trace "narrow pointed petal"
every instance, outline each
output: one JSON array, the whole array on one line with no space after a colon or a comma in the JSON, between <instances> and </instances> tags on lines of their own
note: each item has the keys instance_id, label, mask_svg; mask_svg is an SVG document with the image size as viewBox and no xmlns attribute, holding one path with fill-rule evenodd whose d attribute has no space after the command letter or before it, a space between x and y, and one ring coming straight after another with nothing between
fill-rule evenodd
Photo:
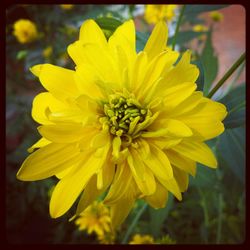
<instances>
[{"instance_id":1,"label":"narrow pointed petal","mask_svg":"<svg viewBox=\"0 0 250 250\"><path fill-rule=\"evenodd\" d=\"M102 148L100 153L102 153L102 157L96 157L95 154L88 154L89 158L83 160L75 171L70 175L60 180L53 191L52 196L50 202L50 214L52 218L56 218L61 216L68 211L85 187L92 176L98 172L103 165L105 161L106 156L109 149L109 145L105 146L107 147ZM63 204L61 201L63 198Z\"/></svg>"},{"instance_id":2,"label":"narrow pointed petal","mask_svg":"<svg viewBox=\"0 0 250 250\"><path fill-rule=\"evenodd\" d=\"M165 207L168 199L168 192L166 188L164 187L157 181L156 184L156 189L155 193L149 196L147 196L144 198L150 205L156 209L163 208Z\"/></svg>"},{"instance_id":3,"label":"narrow pointed petal","mask_svg":"<svg viewBox=\"0 0 250 250\"><path fill-rule=\"evenodd\" d=\"M195 161L188 158L178 153L171 149L167 149L166 152L167 155L169 160L170 160L171 164L190 174L193 176L195 176L196 172L196 163Z\"/></svg>"},{"instance_id":4,"label":"narrow pointed petal","mask_svg":"<svg viewBox=\"0 0 250 250\"><path fill-rule=\"evenodd\" d=\"M93 20L90 19L85 21L84 22L81 27L80 30L79 40L84 44L85 43L95 43L102 47L108 46L107 45L107 41L103 32L97 23Z\"/></svg>"},{"instance_id":5,"label":"narrow pointed petal","mask_svg":"<svg viewBox=\"0 0 250 250\"><path fill-rule=\"evenodd\" d=\"M179 187L181 192L182 192L186 191L188 187L189 179L188 174L184 171L178 168L174 167L173 170L175 179Z\"/></svg>"},{"instance_id":6,"label":"narrow pointed petal","mask_svg":"<svg viewBox=\"0 0 250 250\"><path fill-rule=\"evenodd\" d=\"M55 66L51 64L44 64L40 66L39 79L44 87L46 89L50 92L57 98L60 100L65 100L68 98L73 97L77 97L78 93L77 87L74 80L74 76L75 72L61 67Z\"/></svg>"},{"instance_id":7,"label":"narrow pointed petal","mask_svg":"<svg viewBox=\"0 0 250 250\"><path fill-rule=\"evenodd\" d=\"M47 139L53 142L58 143L70 143L75 142L81 140L82 137L84 137L86 129L80 124L76 124L72 123L73 124L48 125L46 125L38 127L38 130L41 135Z\"/></svg>"},{"instance_id":8,"label":"narrow pointed petal","mask_svg":"<svg viewBox=\"0 0 250 250\"><path fill-rule=\"evenodd\" d=\"M162 52L166 47L168 36L168 29L166 25L163 21L160 21L155 27L152 32L145 46L144 50L148 55L149 60L151 60L156 56Z\"/></svg>"},{"instance_id":9,"label":"narrow pointed petal","mask_svg":"<svg viewBox=\"0 0 250 250\"><path fill-rule=\"evenodd\" d=\"M26 158L22 165L17 174L17 178L24 181L32 181L44 179L54 175L63 170L73 165L79 161L79 152L75 144L62 144L50 143L50 144L39 149Z\"/></svg>"},{"instance_id":10,"label":"narrow pointed petal","mask_svg":"<svg viewBox=\"0 0 250 250\"><path fill-rule=\"evenodd\" d=\"M212 168L216 168L217 166L217 161L213 153L209 147L204 143L203 142L187 141L182 141L181 143L176 146L173 150L186 157L190 159L198 162Z\"/></svg>"}]
</instances>

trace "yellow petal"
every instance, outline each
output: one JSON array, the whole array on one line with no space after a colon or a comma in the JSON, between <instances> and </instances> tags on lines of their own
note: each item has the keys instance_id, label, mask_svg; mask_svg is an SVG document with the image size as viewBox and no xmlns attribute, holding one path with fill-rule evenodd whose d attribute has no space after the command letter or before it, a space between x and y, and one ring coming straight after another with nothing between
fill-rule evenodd
<instances>
[{"instance_id":1,"label":"yellow petal","mask_svg":"<svg viewBox=\"0 0 250 250\"><path fill-rule=\"evenodd\" d=\"M100 78L96 71L91 65L86 64L82 64L76 67L75 81L80 93L84 95L86 95L94 99L100 99L102 96L103 98L103 93L100 88L97 84L100 80Z\"/></svg>"},{"instance_id":2,"label":"yellow petal","mask_svg":"<svg viewBox=\"0 0 250 250\"><path fill-rule=\"evenodd\" d=\"M30 68L30 70L35 76L39 77L43 64L39 64L37 65L36 65Z\"/></svg>"},{"instance_id":3,"label":"yellow petal","mask_svg":"<svg viewBox=\"0 0 250 250\"><path fill-rule=\"evenodd\" d=\"M43 64L40 71L39 78L43 86L57 98L61 100L65 100L68 98L72 97L76 97L78 94L78 90L75 83L74 78L74 71L63 68L49 64Z\"/></svg>"},{"instance_id":4,"label":"yellow petal","mask_svg":"<svg viewBox=\"0 0 250 250\"><path fill-rule=\"evenodd\" d=\"M113 140L113 150L112 154L114 157L114 159L118 159L119 157L120 150L121 146L121 142L122 142L120 137L116 136Z\"/></svg>"},{"instance_id":5,"label":"yellow petal","mask_svg":"<svg viewBox=\"0 0 250 250\"><path fill-rule=\"evenodd\" d=\"M103 167L103 185L102 189L98 189L97 186L97 176L95 175L92 177L86 186L86 188L84 190L83 194L82 194L78 204L76 214L80 214L83 211L100 195L108 188L112 181L114 177L115 169L115 165L105 163Z\"/></svg>"},{"instance_id":6,"label":"yellow petal","mask_svg":"<svg viewBox=\"0 0 250 250\"><path fill-rule=\"evenodd\" d=\"M216 168L217 166L217 161L212 151L211 150L205 143L201 142L189 141L184 141L183 139L183 141L172 149L173 150L186 157L190 159L198 162L212 168Z\"/></svg>"},{"instance_id":7,"label":"yellow petal","mask_svg":"<svg viewBox=\"0 0 250 250\"><path fill-rule=\"evenodd\" d=\"M163 179L163 180L167 180L173 178L173 173L172 168L168 159L164 152L155 146L151 144L150 145L150 152L147 157L143 155L143 151L139 149L138 150L139 154L142 155L144 163L150 168L153 173L157 178L159 177Z\"/></svg>"},{"instance_id":8,"label":"yellow petal","mask_svg":"<svg viewBox=\"0 0 250 250\"><path fill-rule=\"evenodd\" d=\"M68 47L68 51L71 57L77 58L77 64L81 64L88 65L93 69L96 75L95 78L99 79L103 82L109 83L109 85L102 85L106 87L106 88L119 87L123 77L119 73L118 66L115 62L113 57L109 50L101 47L96 44L90 43L81 45L83 44L76 42Z\"/></svg>"},{"instance_id":9,"label":"yellow petal","mask_svg":"<svg viewBox=\"0 0 250 250\"><path fill-rule=\"evenodd\" d=\"M162 135L164 135L164 131L165 131L165 135L176 137L189 137L193 134L190 128L182 122L177 120L171 119L160 119L150 126L150 130L157 131L157 130L161 130L162 131ZM151 133L153 137L155 132L146 132L141 135L144 137L151 137L150 135Z\"/></svg>"},{"instance_id":10,"label":"yellow petal","mask_svg":"<svg viewBox=\"0 0 250 250\"><path fill-rule=\"evenodd\" d=\"M75 124L71 123L73 124L68 124L50 125L46 125L38 127L38 130L41 135L47 139L53 142L58 143L70 143L75 142L81 140L82 137L84 137L86 129L80 124Z\"/></svg>"},{"instance_id":11,"label":"yellow petal","mask_svg":"<svg viewBox=\"0 0 250 250\"><path fill-rule=\"evenodd\" d=\"M196 131L198 135L202 136L204 140L207 140L215 137L222 133L224 130L224 126L221 120L223 120L227 113L226 110L225 106L219 103L210 100L204 97L202 101L201 99L201 103L197 105L196 109L191 113L185 113L177 117L186 124L195 131Z\"/></svg>"},{"instance_id":12,"label":"yellow petal","mask_svg":"<svg viewBox=\"0 0 250 250\"><path fill-rule=\"evenodd\" d=\"M105 146L110 140L110 136L109 132L106 131L102 131L100 132L95 135L91 141L90 146L95 148L99 148Z\"/></svg>"},{"instance_id":13,"label":"yellow petal","mask_svg":"<svg viewBox=\"0 0 250 250\"><path fill-rule=\"evenodd\" d=\"M141 88L140 91L142 91L142 96L145 96L147 100L149 94L152 90L152 88L159 78L162 77L163 71L164 73L169 70L170 70L171 66L174 64L178 57L178 52L175 52L163 51L154 58L150 63L150 64L146 70L146 74L144 80L141 84ZM161 87L161 92L164 91ZM150 94L153 96L154 93Z\"/></svg>"},{"instance_id":14,"label":"yellow petal","mask_svg":"<svg viewBox=\"0 0 250 250\"><path fill-rule=\"evenodd\" d=\"M155 179L153 174L151 170L145 166L138 153L136 150L130 150L130 154L129 154L127 159L131 172L138 187L144 195L150 195L154 193L156 188Z\"/></svg>"},{"instance_id":15,"label":"yellow petal","mask_svg":"<svg viewBox=\"0 0 250 250\"><path fill-rule=\"evenodd\" d=\"M107 153L109 149L108 143L107 146L102 149L102 157L97 157L93 154L89 154L88 153L89 157L86 161L86 157L74 172L59 181L54 190L50 202L50 214L53 219L59 217L68 211L82 191L85 187L87 183L94 174L96 174L103 165L105 161ZM62 200L63 198L63 202L61 202Z\"/></svg>"},{"instance_id":16,"label":"yellow petal","mask_svg":"<svg viewBox=\"0 0 250 250\"><path fill-rule=\"evenodd\" d=\"M169 108L168 112L167 110L168 116L173 117L178 117L181 115L186 114L184 113L190 114L194 114L193 109L196 108L199 103L201 103L203 95L203 93L199 91L195 91L192 95L188 97L174 108L171 111ZM164 115L163 113L162 115Z\"/></svg>"},{"instance_id":17,"label":"yellow petal","mask_svg":"<svg viewBox=\"0 0 250 250\"><path fill-rule=\"evenodd\" d=\"M52 124L51 120L50 122L46 114L46 112L47 108L52 109L61 109L66 107L67 106L63 103L59 101L54 97L53 97L51 93L47 92L46 92L38 94L35 98L34 98L32 106L32 118L37 122L41 124Z\"/></svg>"},{"instance_id":18,"label":"yellow petal","mask_svg":"<svg viewBox=\"0 0 250 250\"><path fill-rule=\"evenodd\" d=\"M147 54L144 52L139 52L136 58L135 64L134 64L132 76L131 83L131 88L135 91L139 89L144 79L146 73L147 63Z\"/></svg>"},{"instance_id":19,"label":"yellow petal","mask_svg":"<svg viewBox=\"0 0 250 250\"><path fill-rule=\"evenodd\" d=\"M117 169L115 174L114 179L107 195L105 198L104 203L108 205L115 205L119 200L124 198L126 195L128 191L131 187L132 175L129 166L126 164L122 164L117 166Z\"/></svg>"},{"instance_id":20,"label":"yellow petal","mask_svg":"<svg viewBox=\"0 0 250 250\"><path fill-rule=\"evenodd\" d=\"M151 60L165 49L166 47L168 35L168 29L165 23L166 22L160 21L154 28L145 46L144 51L147 52L149 60Z\"/></svg>"},{"instance_id":21,"label":"yellow petal","mask_svg":"<svg viewBox=\"0 0 250 250\"><path fill-rule=\"evenodd\" d=\"M97 197L101 194L102 190L98 190L97 187L97 176L95 175L91 177L91 178L87 184L83 192L83 193L80 198L79 202L77 206L77 210L76 213L77 215L84 211Z\"/></svg>"},{"instance_id":22,"label":"yellow petal","mask_svg":"<svg viewBox=\"0 0 250 250\"><path fill-rule=\"evenodd\" d=\"M180 143L182 139L174 137L166 136L162 137L148 138L147 140L148 142L153 144L157 146L160 149L167 149L171 148Z\"/></svg>"},{"instance_id":23,"label":"yellow petal","mask_svg":"<svg viewBox=\"0 0 250 250\"><path fill-rule=\"evenodd\" d=\"M112 226L113 230L117 228L126 218L133 207L135 200L136 199L132 196L128 196L124 198L119 200L120 201L116 203L110 207L110 211L111 217Z\"/></svg>"},{"instance_id":24,"label":"yellow petal","mask_svg":"<svg viewBox=\"0 0 250 250\"><path fill-rule=\"evenodd\" d=\"M168 198L168 192L157 180L156 185L156 189L155 193L149 196L147 196L143 199L147 200L145 201L150 204L150 206L154 207L155 209L164 208L166 205Z\"/></svg>"},{"instance_id":25,"label":"yellow petal","mask_svg":"<svg viewBox=\"0 0 250 250\"><path fill-rule=\"evenodd\" d=\"M195 176L196 172L196 162L190 159L185 157L174 151L170 149L167 149L166 152L167 155L169 160L170 160L171 164L192 175L193 176Z\"/></svg>"},{"instance_id":26,"label":"yellow petal","mask_svg":"<svg viewBox=\"0 0 250 250\"><path fill-rule=\"evenodd\" d=\"M189 179L188 174L184 171L181 170L181 169L174 167L173 166L173 170L175 179L176 180L181 192L182 192L186 191L188 187Z\"/></svg>"},{"instance_id":27,"label":"yellow petal","mask_svg":"<svg viewBox=\"0 0 250 250\"><path fill-rule=\"evenodd\" d=\"M63 178L67 175L71 173L71 170L72 172L75 165L73 166L72 166L60 172L55 175L58 179L62 179Z\"/></svg>"},{"instance_id":28,"label":"yellow petal","mask_svg":"<svg viewBox=\"0 0 250 250\"><path fill-rule=\"evenodd\" d=\"M80 41L77 41L71 44L67 47L67 51L69 55L77 66L83 64L81 63L86 63L85 55L85 51L83 45L84 44Z\"/></svg>"},{"instance_id":29,"label":"yellow petal","mask_svg":"<svg viewBox=\"0 0 250 250\"><path fill-rule=\"evenodd\" d=\"M17 178L24 181L33 181L47 178L73 165L79 161L79 152L77 149L76 145L72 144L62 144L50 143L50 144L39 149L26 158L22 165L17 174Z\"/></svg>"},{"instance_id":30,"label":"yellow petal","mask_svg":"<svg viewBox=\"0 0 250 250\"><path fill-rule=\"evenodd\" d=\"M190 63L191 53L190 51L186 51L183 55L181 59L174 68L170 71L166 73L165 80L165 87L175 86L182 83L187 82L194 83L198 78L199 74L199 70L195 65L191 64Z\"/></svg>"},{"instance_id":31,"label":"yellow petal","mask_svg":"<svg viewBox=\"0 0 250 250\"><path fill-rule=\"evenodd\" d=\"M51 143L52 142L42 137L41 139L31 146L28 150L29 153L31 153L35 150L33 149L40 148L41 148Z\"/></svg>"},{"instance_id":32,"label":"yellow petal","mask_svg":"<svg viewBox=\"0 0 250 250\"><path fill-rule=\"evenodd\" d=\"M34 97L32 108L32 116L34 120L41 124L53 124L58 122L63 123L69 123L73 122L82 123L90 117L86 117L89 115L88 110L82 109L81 109L73 103L67 103L60 101L54 97L51 93L47 92L46 92L38 94L35 98Z\"/></svg>"},{"instance_id":33,"label":"yellow petal","mask_svg":"<svg viewBox=\"0 0 250 250\"><path fill-rule=\"evenodd\" d=\"M173 178L168 180L164 180L160 178L158 178L159 182L169 191L174 194L174 195L177 199L181 201L182 199L182 197L180 189L175 179Z\"/></svg>"},{"instance_id":34,"label":"yellow petal","mask_svg":"<svg viewBox=\"0 0 250 250\"><path fill-rule=\"evenodd\" d=\"M94 20L90 19L86 21L85 20L80 29L80 33L79 40L83 43L95 43L102 47L108 46L107 45L107 41L103 32L99 26Z\"/></svg>"},{"instance_id":35,"label":"yellow petal","mask_svg":"<svg viewBox=\"0 0 250 250\"><path fill-rule=\"evenodd\" d=\"M121 51L124 52L124 56L118 56L117 60L124 58L123 60L127 65L129 72L131 72L133 63L134 63L136 57L136 53L135 44L136 43L135 36L135 28L133 20L130 20L123 23L123 24L118 27L109 39L108 43L110 48L114 51L113 52L114 54L117 48L118 50L117 52ZM131 73L128 74L131 75Z\"/></svg>"},{"instance_id":36,"label":"yellow petal","mask_svg":"<svg viewBox=\"0 0 250 250\"><path fill-rule=\"evenodd\" d=\"M193 83L183 83L176 86L171 86L173 87L167 88L164 92L164 109L166 109L170 110L176 107L177 106L191 95L195 90L197 86L197 85Z\"/></svg>"}]
</instances>

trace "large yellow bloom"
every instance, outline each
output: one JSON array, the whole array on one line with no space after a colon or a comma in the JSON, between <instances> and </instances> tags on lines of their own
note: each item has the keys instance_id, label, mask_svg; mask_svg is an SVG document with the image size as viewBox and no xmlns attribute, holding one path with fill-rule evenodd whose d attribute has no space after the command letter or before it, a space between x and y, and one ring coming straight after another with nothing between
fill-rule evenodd
<instances>
[{"instance_id":1,"label":"large yellow bloom","mask_svg":"<svg viewBox=\"0 0 250 250\"><path fill-rule=\"evenodd\" d=\"M20 43L29 43L33 41L38 38L38 34L37 29L35 23L31 22L30 20L25 19L21 19L17 21L14 24L13 29L14 27L13 34L17 39Z\"/></svg>"},{"instance_id":2,"label":"large yellow bloom","mask_svg":"<svg viewBox=\"0 0 250 250\"><path fill-rule=\"evenodd\" d=\"M144 17L146 21L150 24L155 24L160 21L171 21L175 15L175 10L177 7L177 5L170 5L172 4L166 5L162 5L158 4L156 5L146 5L145 10Z\"/></svg>"},{"instance_id":3,"label":"large yellow bloom","mask_svg":"<svg viewBox=\"0 0 250 250\"><path fill-rule=\"evenodd\" d=\"M60 179L53 192L50 203L50 213L53 218L61 216L70 208L81 193L76 213L79 214L101 194L107 191L104 203L110 206L112 223L115 228L126 218L136 199L141 198L155 208L165 207L169 191L179 200L183 199L181 194L188 188L188 174L195 175L197 161L212 168L217 168L217 161L210 149L203 141L216 137L224 131L223 120L226 115L226 109L224 105L204 97L201 91L196 91L199 69L190 63L190 51L185 52L178 63L174 65L178 57L177 52L166 49L168 30L164 22L159 22L154 29L143 50L137 54L135 47L135 28L132 20L126 22L117 28L113 35L107 41L100 27L92 20L86 20L81 27L79 40L68 46L68 53L77 65L74 71L48 64L34 66L31 70L39 79L47 91L36 96L33 102L32 115L34 120L42 125L37 128L42 137L29 151L39 148L24 161L17 175L20 180L33 181L47 178L55 175Z\"/></svg>"}]
</instances>

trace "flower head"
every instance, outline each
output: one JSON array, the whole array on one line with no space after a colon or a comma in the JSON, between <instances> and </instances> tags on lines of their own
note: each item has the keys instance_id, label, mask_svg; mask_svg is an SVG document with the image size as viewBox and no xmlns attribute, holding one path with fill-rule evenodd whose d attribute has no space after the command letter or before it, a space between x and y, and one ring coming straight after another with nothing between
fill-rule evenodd
<instances>
[{"instance_id":1,"label":"flower head","mask_svg":"<svg viewBox=\"0 0 250 250\"><path fill-rule=\"evenodd\" d=\"M217 11L213 11L209 13L209 15L214 22L218 22L223 21L224 17L224 16L221 12Z\"/></svg>"},{"instance_id":2,"label":"flower head","mask_svg":"<svg viewBox=\"0 0 250 250\"><path fill-rule=\"evenodd\" d=\"M162 239L157 240L157 244L168 244L169 245L176 244L176 241L172 239L169 235L166 235L161 238Z\"/></svg>"},{"instance_id":3,"label":"flower head","mask_svg":"<svg viewBox=\"0 0 250 250\"><path fill-rule=\"evenodd\" d=\"M208 31L208 27L204 25L200 24L195 25L193 27L193 31L198 32L203 32Z\"/></svg>"},{"instance_id":4,"label":"flower head","mask_svg":"<svg viewBox=\"0 0 250 250\"><path fill-rule=\"evenodd\" d=\"M70 10L75 6L72 4L61 4L60 7L64 10Z\"/></svg>"},{"instance_id":5,"label":"flower head","mask_svg":"<svg viewBox=\"0 0 250 250\"><path fill-rule=\"evenodd\" d=\"M146 5L146 7L144 17L146 21L150 24L155 24L160 21L171 21L175 15L175 10L177 7L177 5L170 5L172 4L166 5L162 5L158 4L156 5Z\"/></svg>"},{"instance_id":6,"label":"flower head","mask_svg":"<svg viewBox=\"0 0 250 250\"><path fill-rule=\"evenodd\" d=\"M132 240L128 243L131 244L154 244L154 240L152 236L150 235L143 235L138 234L134 235Z\"/></svg>"},{"instance_id":7,"label":"flower head","mask_svg":"<svg viewBox=\"0 0 250 250\"><path fill-rule=\"evenodd\" d=\"M19 42L23 44L32 42L33 41L38 38L38 34L37 29L35 23L34 23L29 20L25 19L21 19L17 21L14 24L13 29L14 27L13 34L17 39Z\"/></svg>"},{"instance_id":8,"label":"flower head","mask_svg":"<svg viewBox=\"0 0 250 250\"><path fill-rule=\"evenodd\" d=\"M79 226L79 230L87 230L87 233L90 234L94 232L104 241L104 237L106 234L111 232L110 222L111 224L111 222L109 209L100 202L95 201L80 214L80 216L75 222L75 224Z\"/></svg>"},{"instance_id":9,"label":"flower head","mask_svg":"<svg viewBox=\"0 0 250 250\"><path fill-rule=\"evenodd\" d=\"M225 130L222 121L226 115L226 106L202 96L202 92L196 90L197 86L195 82L200 74L198 68L190 62L191 53L188 51L183 54L179 62L174 65L180 53L166 49L168 30L164 22L160 22L156 25L143 50L137 54L135 46L135 28L132 20L126 22L117 28L108 41L99 26L92 20L86 20L81 27L79 40L68 46L68 52L76 65L75 70L69 70L49 64L37 65L30 69L39 79L47 91L36 96L33 102L32 113L33 119L42 125L37 128L42 138L29 149L29 151L39 148L24 161L17 175L20 180L33 181L47 178L55 175L60 179L54 190L50 202L50 214L54 219L67 212L81 193L76 214L81 214L101 193L108 192L103 202L110 207L112 226L116 227L123 222L137 199L142 198L154 208L161 208L165 206L168 198L168 192L173 193L178 200L182 200L182 194L188 187L188 174L195 175L196 161L212 168L217 168L217 161L211 150L204 142L221 134Z\"/></svg>"},{"instance_id":10,"label":"flower head","mask_svg":"<svg viewBox=\"0 0 250 250\"><path fill-rule=\"evenodd\" d=\"M49 58L52 54L53 50L52 46L49 46L44 49L42 55L43 53L44 58Z\"/></svg>"}]
</instances>

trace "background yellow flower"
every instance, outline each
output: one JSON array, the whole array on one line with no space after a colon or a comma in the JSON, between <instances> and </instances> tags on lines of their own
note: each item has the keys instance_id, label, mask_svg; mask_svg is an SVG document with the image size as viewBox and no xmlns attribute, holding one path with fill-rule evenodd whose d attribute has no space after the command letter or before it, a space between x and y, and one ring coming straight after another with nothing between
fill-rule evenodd
<instances>
[{"instance_id":1,"label":"background yellow flower","mask_svg":"<svg viewBox=\"0 0 250 250\"><path fill-rule=\"evenodd\" d=\"M203 32L208 31L208 27L204 25L200 24L196 24L198 25L193 26L193 31L198 32Z\"/></svg>"},{"instance_id":2,"label":"background yellow flower","mask_svg":"<svg viewBox=\"0 0 250 250\"><path fill-rule=\"evenodd\" d=\"M224 17L224 16L221 12L217 11L213 11L209 13L209 15L214 22L218 22L223 21Z\"/></svg>"},{"instance_id":3,"label":"background yellow flower","mask_svg":"<svg viewBox=\"0 0 250 250\"><path fill-rule=\"evenodd\" d=\"M138 234L134 235L132 239L129 243L130 244L154 244L154 240L152 236L150 235L143 235Z\"/></svg>"},{"instance_id":4,"label":"background yellow flower","mask_svg":"<svg viewBox=\"0 0 250 250\"><path fill-rule=\"evenodd\" d=\"M94 232L98 235L100 241L105 243L110 240L111 242L112 237L108 237L108 236L111 232L111 221L109 209L100 202L96 201L80 214L79 218L76 219L75 224L79 226L79 230L86 230L88 234L90 234Z\"/></svg>"},{"instance_id":5,"label":"background yellow flower","mask_svg":"<svg viewBox=\"0 0 250 250\"><path fill-rule=\"evenodd\" d=\"M75 6L72 4L61 4L60 7L65 10L70 10Z\"/></svg>"},{"instance_id":6,"label":"background yellow flower","mask_svg":"<svg viewBox=\"0 0 250 250\"><path fill-rule=\"evenodd\" d=\"M14 27L13 34L17 39L20 43L29 43L37 39L38 38L38 34L36 26L32 21L25 19L21 19L17 21L14 24L13 29Z\"/></svg>"},{"instance_id":7,"label":"background yellow flower","mask_svg":"<svg viewBox=\"0 0 250 250\"><path fill-rule=\"evenodd\" d=\"M166 21L170 21L174 18L175 14L175 10L177 7L177 5L173 5L169 4L170 5L163 5L157 4L155 5L147 5L146 4L144 17L146 21L150 24L155 24L159 21L163 20Z\"/></svg>"}]
</instances>

